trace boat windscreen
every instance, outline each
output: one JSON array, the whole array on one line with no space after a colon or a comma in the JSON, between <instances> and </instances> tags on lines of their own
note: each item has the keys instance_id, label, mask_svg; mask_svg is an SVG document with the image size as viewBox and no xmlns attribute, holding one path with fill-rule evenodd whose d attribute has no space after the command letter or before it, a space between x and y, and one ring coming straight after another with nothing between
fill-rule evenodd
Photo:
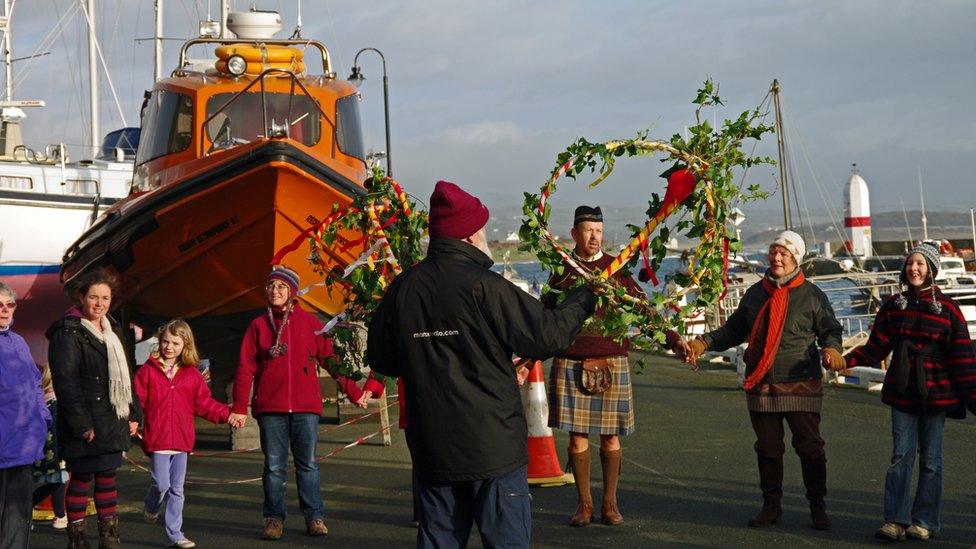
<instances>
[{"instance_id":1,"label":"boat windscreen","mask_svg":"<svg viewBox=\"0 0 976 549\"><path fill-rule=\"evenodd\" d=\"M226 148L264 138L270 135L285 135L307 146L312 146L319 142L321 135L321 124L320 115L316 107L308 96L300 94L265 92L263 102L261 92L246 92L222 109L234 97L235 93L216 94L207 100L207 118L215 115L207 125L207 135L216 148ZM262 113L262 107L267 108L266 117ZM269 127L263 128L265 118Z\"/></svg>"}]
</instances>

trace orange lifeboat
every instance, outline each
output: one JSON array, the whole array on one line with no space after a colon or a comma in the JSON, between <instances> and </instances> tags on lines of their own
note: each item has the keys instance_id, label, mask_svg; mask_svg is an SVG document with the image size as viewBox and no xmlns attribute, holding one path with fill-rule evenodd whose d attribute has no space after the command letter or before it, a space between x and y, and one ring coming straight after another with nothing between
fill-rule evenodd
<instances>
[{"instance_id":1,"label":"orange lifeboat","mask_svg":"<svg viewBox=\"0 0 976 549\"><path fill-rule=\"evenodd\" d=\"M92 268L106 268L118 274L120 285L113 302L150 327L160 319L178 317L222 323L221 319L249 319L265 305L264 283L273 255L336 206L344 206L364 191L363 183L368 175L358 113L359 96L351 83L336 79L326 47L315 40L222 40L201 38L188 41L181 50L181 66L171 77L157 81L143 104L141 138L136 160L131 194L106 213L67 250L62 267L62 281L68 283ZM342 307L343 293L319 286L300 297L306 309L334 316ZM282 263L298 271L305 285L321 278L309 267L307 243L284 258ZM186 56L190 46L216 46L216 63L206 70L194 69ZM331 256L332 263L342 269L363 250L350 249ZM305 74L309 50L321 57L322 75Z\"/></svg>"}]
</instances>

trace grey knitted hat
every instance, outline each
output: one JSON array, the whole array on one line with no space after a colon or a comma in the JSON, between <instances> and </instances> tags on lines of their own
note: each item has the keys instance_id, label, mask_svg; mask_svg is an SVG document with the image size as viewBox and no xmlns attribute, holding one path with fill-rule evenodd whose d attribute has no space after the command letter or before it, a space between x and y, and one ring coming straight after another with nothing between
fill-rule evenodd
<instances>
[{"instance_id":1,"label":"grey knitted hat","mask_svg":"<svg viewBox=\"0 0 976 549\"><path fill-rule=\"evenodd\" d=\"M907 278L905 273L909 257L916 253L921 254L926 260L931 275L933 280L937 277L940 265L940 254L938 249L933 243L927 242L922 242L913 248L906 256L901 269L900 280L901 284L907 284Z\"/></svg>"},{"instance_id":2,"label":"grey knitted hat","mask_svg":"<svg viewBox=\"0 0 976 549\"><path fill-rule=\"evenodd\" d=\"M918 253L925 258L929 271L932 282L931 289L931 301L929 304L930 311L936 314L941 314L942 306L935 294L935 287L934 280L938 274L940 263L940 253L936 245L930 242L922 242L916 246L907 254L902 266L899 279L900 284L908 285L906 270L909 258L914 254ZM902 310L906 309L908 305L908 301L904 294L899 294L895 301L895 305Z\"/></svg>"}]
</instances>

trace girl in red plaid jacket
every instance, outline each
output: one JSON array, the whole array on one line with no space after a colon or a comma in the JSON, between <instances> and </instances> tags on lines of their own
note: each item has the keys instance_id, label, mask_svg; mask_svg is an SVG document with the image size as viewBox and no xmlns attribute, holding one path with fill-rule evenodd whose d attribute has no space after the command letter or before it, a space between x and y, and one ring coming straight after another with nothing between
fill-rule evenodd
<instances>
[{"instance_id":1,"label":"girl in red plaid jacket","mask_svg":"<svg viewBox=\"0 0 976 549\"><path fill-rule=\"evenodd\" d=\"M939 268L939 251L929 243L921 243L908 255L901 271L901 281L909 290L891 297L877 313L868 342L847 355L847 366L875 366L891 353L891 364L886 373L882 393L882 401L891 407L893 442L892 459L886 476L884 505L885 523L875 534L879 539L896 540L907 538L928 539L940 532L942 452L942 432L946 417L965 418L966 408L976 413L976 355L965 320L956 302L941 292L933 282ZM920 455L920 469L916 496L913 503L909 496L916 452Z\"/></svg>"}]
</instances>

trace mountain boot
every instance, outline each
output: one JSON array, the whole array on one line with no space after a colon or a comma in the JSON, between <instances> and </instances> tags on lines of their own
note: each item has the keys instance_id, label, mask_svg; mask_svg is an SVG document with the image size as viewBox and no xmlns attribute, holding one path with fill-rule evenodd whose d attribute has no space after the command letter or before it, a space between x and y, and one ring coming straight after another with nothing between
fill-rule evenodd
<instances>
[{"instance_id":1,"label":"mountain boot","mask_svg":"<svg viewBox=\"0 0 976 549\"><path fill-rule=\"evenodd\" d=\"M583 527L589 525L591 521L593 510L592 497L590 487L590 450L588 448L582 452L576 453L569 453L570 462L578 495L578 503L576 511L571 517L570 524L576 527Z\"/></svg>"},{"instance_id":2,"label":"mountain boot","mask_svg":"<svg viewBox=\"0 0 976 549\"><path fill-rule=\"evenodd\" d=\"M806 494L809 504L813 528L819 530L829 530L832 522L826 512L825 504L826 486L826 455L815 458L801 460L803 478L806 489Z\"/></svg>"},{"instance_id":3,"label":"mountain boot","mask_svg":"<svg viewBox=\"0 0 976 549\"><path fill-rule=\"evenodd\" d=\"M85 526L85 520L79 520L81 521L71 522L67 525L68 545L68 549L90 549L90 545L86 537Z\"/></svg>"},{"instance_id":4,"label":"mountain boot","mask_svg":"<svg viewBox=\"0 0 976 549\"><path fill-rule=\"evenodd\" d=\"M750 527L765 527L778 523L782 515L781 501L782 497L783 463L782 457L776 458L768 458L759 456L758 465L760 476L760 485L763 497L763 506L757 515L748 521Z\"/></svg>"},{"instance_id":5,"label":"mountain boot","mask_svg":"<svg viewBox=\"0 0 976 549\"><path fill-rule=\"evenodd\" d=\"M619 449L610 451L601 449L601 461L603 473L604 492L602 504L601 517L603 523L607 525L618 525L623 523L623 518L617 506L617 488L620 475L622 471L622 449Z\"/></svg>"},{"instance_id":6,"label":"mountain boot","mask_svg":"<svg viewBox=\"0 0 976 549\"><path fill-rule=\"evenodd\" d=\"M111 516L98 519L99 541L99 549L116 549L120 547L120 540L118 516Z\"/></svg>"}]
</instances>

